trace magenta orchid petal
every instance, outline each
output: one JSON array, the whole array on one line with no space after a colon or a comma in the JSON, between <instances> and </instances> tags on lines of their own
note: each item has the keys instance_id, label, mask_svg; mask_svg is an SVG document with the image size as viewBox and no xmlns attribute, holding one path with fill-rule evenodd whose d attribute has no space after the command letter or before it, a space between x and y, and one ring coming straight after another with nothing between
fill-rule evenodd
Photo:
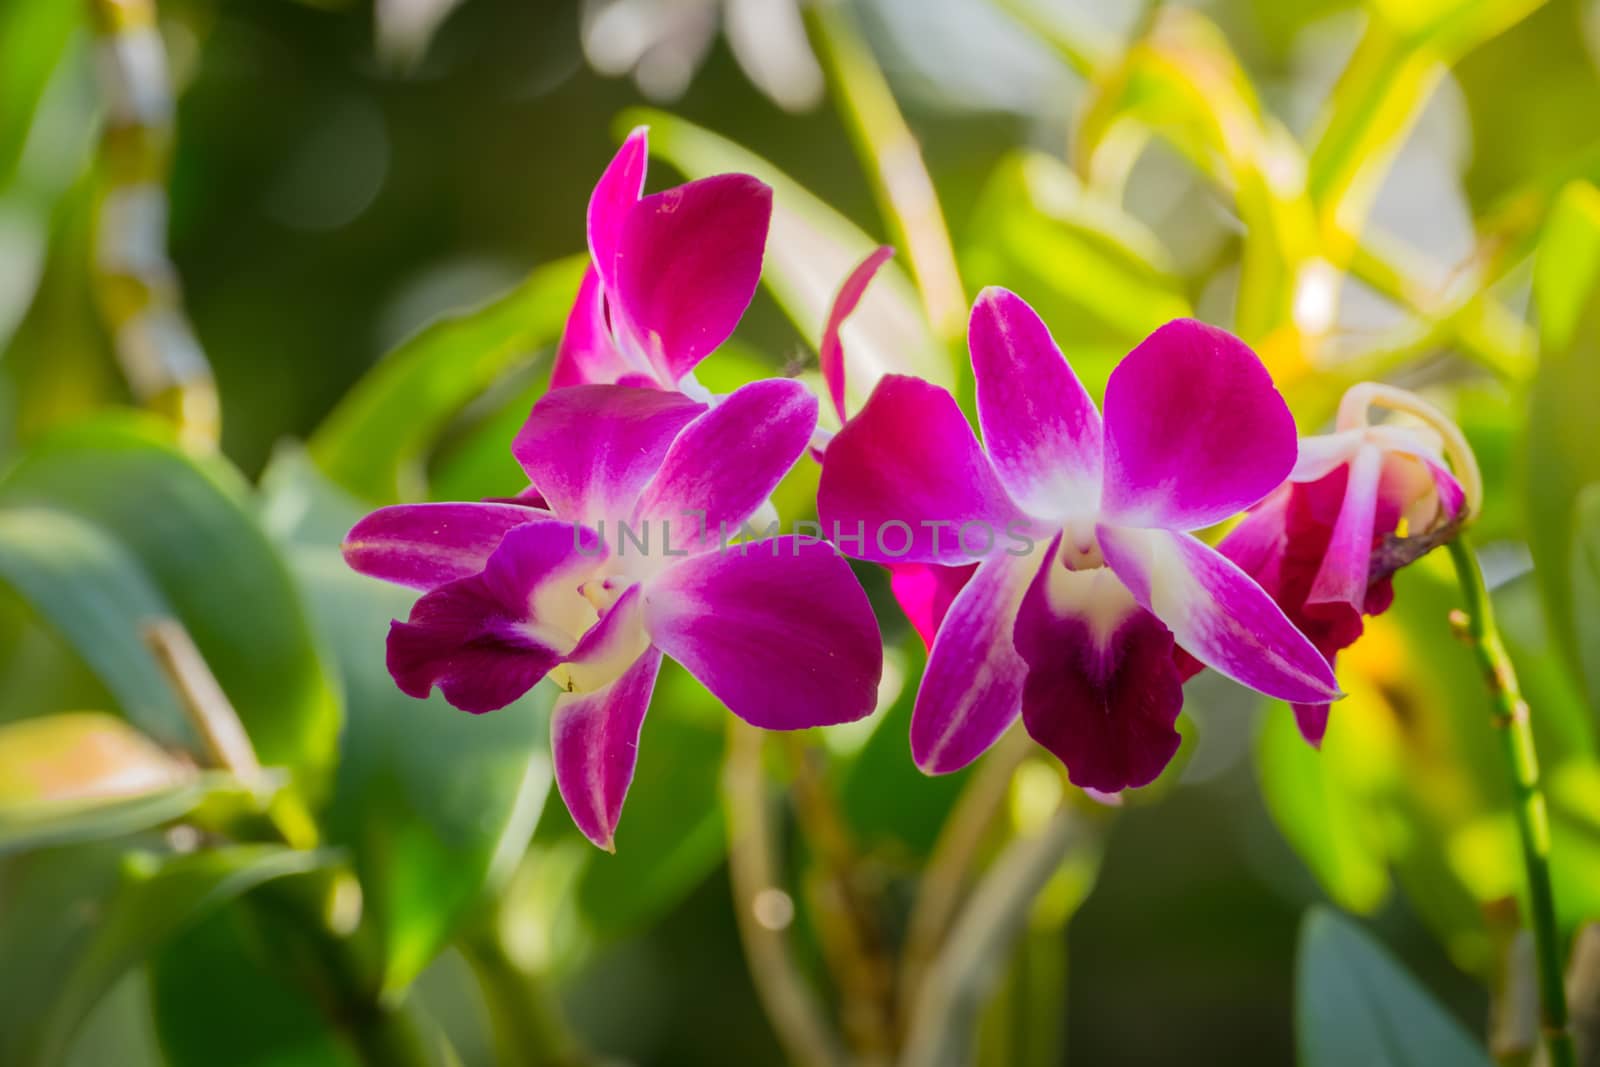
<instances>
[{"instance_id":1,"label":"magenta orchid petal","mask_svg":"<svg viewBox=\"0 0 1600 1067\"><path fill-rule=\"evenodd\" d=\"M1027 525L1026 516L1009 497L954 399L944 390L916 378L890 374L879 383L861 412L847 423L828 445L818 492L819 514L825 531L858 558L882 562L915 562L965 565L989 552L971 550L985 530L995 544L1006 544L1009 531ZM980 528L964 539L960 532L968 523Z\"/></svg>"},{"instance_id":2,"label":"magenta orchid petal","mask_svg":"<svg viewBox=\"0 0 1600 1067\"><path fill-rule=\"evenodd\" d=\"M1271 595L1276 595L1284 554L1287 517L1293 494L1293 483L1285 483L1244 516L1217 544L1218 551L1239 566Z\"/></svg>"},{"instance_id":3,"label":"magenta orchid petal","mask_svg":"<svg viewBox=\"0 0 1600 1067\"><path fill-rule=\"evenodd\" d=\"M631 211L642 196L648 160L647 128L640 126L631 131L596 185L590 199L587 216L588 241L594 265L605 291L615 293L617 288L616 259L623 245L623 231Z\"/></svg>"},{"instance_id":4,"label":"magenta orchid petal","mask_svg":"<svg viewBox=\"0 0 1600 1067\"><path fill-rule=\"evenodd\" d=\"M637 370L615 346L606 318L603 284L595 267L591 265L585 273L558 347L551 374L550 389L557 389L581 384L612 383Z\"/></svg>"},{"instance_id":5,"label":"magenta orchid petal","mask_svg":"<svg viewBox=\"0 0 1600 1067\"><path fill-rule=\"evenodd\" d=\"M732 333L753 296L759 280L772 208L772 189L748 174L725 174L705 178L640 199L627 213L618 244L615 285L608 284L614 327L619 325L646 356L663 386L673 387L706 355L723 343Z\"/></svg>"},{"instance_id":6,"label":"magenta orchid petal","mask_svg":"<svg viewBox=\"0 0 1600 1067\"><path fill-rule=\"evenodd\" d=\"M522 524L507 532L486 562L483 571L436 588L415 602L407 622L392 624L388 644L388 667L400 690L421 699L436 685L452 705L475 714L495 710L522 696L567 655L573 643L568 631L573 619L581 617L582 602L575 591L584 573L594 570L606 551L594 531L562 521L546 520Z\"/></svg>"},{"instance_id":7,"label":"magenta orchid petal","mask_svg":"<svg viewBox=\"0 0 1600 1067\"><path fill-rule=\"evenodd\" d=\"M1316 704L1294 703L1292 707L1297 726L1304 739L1314 747L1320 748L1326 732L1330 709L1329 704Z\"/></svg>"},{"instance_id":8,"label":"magenta orchid petal","mask_svg":"<svg viewBox=\"0 0 1600 1067\"><path fill-rule=\"evenodd\" d=\"M890 565L890 588L896 600L925 647L931 649L938 630L954 599L975 572L977 564L962 566L943 566L935 564L906 563Z\"/></svg>"},{"instance_id":9,"label":"magenta orchid petal","mask_svg":"<svg viewBox=\"0 0 1600 1067\"><path fill-rule=\"evenodd\" d=\"M662 659L660 651L650 647L615 680L597 691L582 694L566 693L558 697L552 712L551 729L554 772L559 792L580 832L597 846L614 852L614 839L623 804L635 770L639 737Z\"/></svg>"},{"instance_id":10,"label":"magenta orchid petal","mask_svg":"<svg viewBox=\"0 0 1600 1067\"><path fill-rule=\"evenodd\" d=\"M1108 794L1150 783L1161 773L1178 750L1182 738L1174 727L1184 699L1170 630L1136 602L1115 574L1105 568L1073 572L1054 562L1039 571L1021 604L1014 632L1015 649L1028 666L1022 697L1023 721L1031 737L1062 760L1074 785Z\"/></svg>"},{"instance_id":11,"label":"magenta orchid petal","mask_svg":"<svg viewBox=\"0 0 1600 1067\"><path fill-rule=\"evenodd\" d=\"M1434 459L1423 457L1422 461L1433 478L1441 512L1447 520L1453 520L1462 516L1466 509L1465 493L1461 484L1447 466Z\"/></svg>"},{"instance_id":12,"label":"magenta orchid petal","mask_svg":"<svg viewBox=\"0 0 1600 1067\"><path fill-rule=\"evenodd\" d=\"M1287 477L1297 457L1295 421L1261 361L1244 343L1227 332L1192 320L1176 320L1156 330L1121 362L1111 374L1105 397L1105 469L1101 511L1107 522L1130 527L1192 530L1216 523L1257 502Z\"/></svg>"},{"instance_id":13,"label":"magenta orchid petal","mask_svg":"<svg viewBox=\"0 0 1600 1067\"><path fill-rule=\"evenodd\" d=\"M513 445L513 453L535 487L556 514L581 521L611 520L628 515L643 488L656 471L678 433L705 410L704 406L676 392L639 389L615 385L583 385L549 392L537 402Z\"/></svg>"},{"instance_id":14,"label":"magenta orchid petal","mask_svg":"<svg viewBox=\"0 0 1600 1067\"><path fill-rule=\"evenodd\" d=\"M1367 599L1378 506L1378 493L1384 465L1384 454L1377 446L1368 444L1357 449L1350 462L1343 499L1319 568L1305 601L1306 606L1342 605L1358 618Z\"/></svg>"},{"instance_id":15,"label":"magenta orchid petal","mask_svg":"<svg viewBox=\"0 0 1600 1067\"><path fill-rule=\"evenodd\" d=\"M812 539L786 536L706 553L676 563L648 583L644 624L655 645L681 664L737 716L760 728L788 730L856 721L874 710L882 667L882 643L870 604L847 563L830 544Z\"/></svg>"},{"instance_id":16,"label":"magenta orchid petal","mask_svg":"<svg viewBox=\"0 0 1600 1067\"><path fill-rule=\"evenodd\" d=\"M1016 557L1003 552L983 561L953 600L934 641L913 711L910 738L914 762L927 774L943 774L961 769L987 750L1013 722L1019 713L1026 666L1014 647L1012 635L1019 607L1042 561L1040 553Z\"/></svg>"},{"instance_id":17,"label":"magenta orchid petal","mask_svg":"<svg viewBox=\"0 0 1600 1067\"><path fill-rule=\"evenodd\" d=\"M1049 516L1091 513L1098 505L1102 462L1101 416L1036 312L1018 296L998 287L983 290L972 309L968 334L984 443L1000 479L1015 500L1032 515Z\"/></svg>"},{"instance_id":18,"label":"magenta orchid petal","mask_svg":"<svg viewBox=\"0 0 1600 1067\"><path fill-rule=\"evenodd\" d=\"M423 503L381 508L360 519L347 535L341 547L347 564L360 573L425 591L480 572L505 534L512 528L549 517L530 508L506 503Z\"/></svg>"},{"instance_id":19,"label":"magenta orchid petal","mask_svg":"<svg viewBox=\"0 0 1600 1067\"><path fill-rule=\"evenodd\" d=\"M701 537L712 546L737 535L741 525L760 508L807 447L816 425L818 406L815 396L801 383L788 379L765 379L741 387L683 429L640 494L634 518L671 532L674 547L694 546Z\"/></svg>"},{"instance_id":20,"label":"magenta orchid petal","mask_svg":"<svg viewBox=\"0 0 1600 1067\"><path fill-rule=\"evenodd\" d=\"M1361 447L1367 436L1364 430L1356 429L1303 438L1299 441L1297 459L1288 479L1295 482L1310 482L1319 480L1349 461L1356 451Z\"/></svg>"},{"instance_id":21,"label":"magenta orchid petal","mask_svg":"<svg viewBox=\"0 0 1600 1067\"><path fill-rule=\"evenodd\" d=\"M1172 531L1123 528L1099 524L1096 538L1108 564L1128 587L1137 602L1172 630L1178 644L1196 659L1221 674L1269 696L1296 702L1328 702L1340 696L1332 669L1322 655L1257 583L1223 555L1190 535Z\"/></svg>"},{"instance_id":22,"label":"magenta orchid petal","mask_svg":"<svg viewBox=\"0 0 1600 1067\"><path fill-rule=\"evenodd\" d=\"M845 399L846 367L840 332L844 322L860 302L870 281L895 252L891 246L879 246L853 269L841 285L830 308L818 349L820 370L836 413L841 423L847 419Z\"/></svg>"}]
</instances>

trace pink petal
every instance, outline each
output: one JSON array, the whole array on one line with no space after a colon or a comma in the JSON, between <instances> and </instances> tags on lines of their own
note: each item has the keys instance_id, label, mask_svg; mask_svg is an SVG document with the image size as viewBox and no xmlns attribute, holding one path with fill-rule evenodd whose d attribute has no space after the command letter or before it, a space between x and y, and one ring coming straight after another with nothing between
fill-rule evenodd
<instances>
[{"instance_id":1,"label":"pink petal","mask_svg":"<svg viewBox=\"0 0 1600 1067\"><path fill-rule=\"evenodd\" d=\"M1363 429L1353 429L1326 435L1320 435L1301 438L1298 444L1298 453L1295 465L1289 476L1290 480L1297 482L1316 482L1349 461L1366 439L1367 431Z\"/></svg>"},{"instance_id":2,"label":"pink petal","mask_svg":"<svg viewBox=\"0 0 1600 1067\"><path fill-rule=\"evenodd\" d=\"M551 390L582 384L610 384L637 370L615 346L606 318L603 287L596 269L592 264L585 273L556 353L550 383Z\"/></svg>"},{"instance_id":3,"label":"pink petal","mask_svg":"<svg viewBox=\"0 0 1600 1067\"><path fill-rule=\"evenodd\" d=\"M435 685L456 708L476 713L492 711L511 703L530 689L567 654L572 637L541 618L541 603L550 603L549 595L576 597L581 576L595 569L605 550L594 531L565 522L548 520L523 524L507 532L481 572L441 586L416 601L408 621L392 623L388 644L388 667L399 688L413 697L424 698Z\"/></svg>"},{"instance_id":4,"label":"pink petal","mask_svg":"<svg viewBox=\"0 0 1600 1067\"><path fill-rule=\"evenodd\" d=\"M1379 486L1384 464L1384 454L1378 447L1369 444L1356 449L1349 466L1342 503L1321 563L1306 599L1307 607L1340 605L1356 616L1360 615L1367 598L1377 518Z\"/></svg>"},{"instance_id":5,"label":"pink petal","mask_svg":"<svg viewBox=\"0 0 1600 1067\"><path fill-rule=\"evenodd\" d=\"M1320 748L1325 735L1330 709L1328 704L1312 704L1294 703L1292 707L1298 728L1305 740L1314 747Z\"/></svg>"},{"instance_id":6,"label":"pink petal","mask_svg":"<svg viewBox=\"0 0 1600 1067\"><path fill-rule=\"evenodd\" d=\"M595 187L589 203L587 217L588 241L594 264L606 292L615 293L617 289L616 260L623 243L623 231L629 214L642 195L647 165L647 128L642 126L631 131Z\"/></svg>"},{"instance_id":7,"label":"pink petal","mask_svg":"<svg viewBox=\"0 0 1600 1067\"><path fill-rule=\"evenodd\" d=\"M692 546L703 532L706 542L715 545L736 535L742 524L760 508L805 449L817 424L817 399L802 383L789 379L765 379L741 387L683 429L667 451L658 471L641 492L634 517L654 527L658 538L670 530L673 546Z\"/></svg>"},{"instance_id":8,"label":"pink petal","mask_svg":"<svg viewBox=\"0 0 1600 1067\"><path fill-rule=\"evenodd\" d=\"M819 364L828 392L840 421L846 421L845 390L846 368L843 347L839 332L845 320L857 307L869 283L883 264L895 253L891 246L879 246L854 268L841 285L830 308L819 347Z\"/></svg>"},{"instance_id":9,"label":"pink petal","mask_svg":"<svg viewBox=\"0 0 1600 1067\"><path fill-rule=\"evenodd\" d=\"M938 630L954 599L976 570L977 564L962 566L942 566L934 564L906 563L889 565L891 591L926 648L931 648Z\"/></svg>"},{"instance_id":10,"label":"pink petal","mask_svg":"<svg viewBox=\"0 0 1600 1067\"><path fill-rule=\"evenodd\" d=\"M846 424L828 445L818 492L819 515L827 535L854 557L882 562L919 562L963 565L1016 543L1010 533L1027 528L1027 519L1008 496L953 398L944 390L916 378L890 374L881 381L860 413ZM965 525L972 524L965 539L960 535ZM979 550L987 538L991 548Z\"/></svg>"},{"instance_id":11,"label":"pink petal","mask_svg":"<svg viewBox=\"0 0 1600 1067\"><path fill-rule=\"evenodd\" d=\"M1098 504L1102 462L1102 427L1099 413L1040 318L1021 298L1003 288L985 288L973 306L968 333L984 442L998 475L1013 499L1033 515L1058 517L1092 513Z\"/></svg>"},{"instance_id":12,"label":"pink petal","mask_svg":"<svg viewBox=\"0 0 1600 1067\"><path fill-rule=\"evenodd\" d=\"M580 831L597 846L614 852L614 837L624 801L636 767L638 740L662 658L659 651L650 647L612 684L588 694L563 694L557 698L552 714L551 726L555 779L561 796Z\"/></svg>"},{"instance_id":13,"label":"pink petal","mask_svg":"<svg viewBox=\"0 0 1600 1067\"><path fill-rule=\"evenodd\" d=\"M641 490L656 471L676 435L706 409L680 393L612 385L583 385L549 392L537 402L511 449L532 483L559 517L581 521L616 520L630 515Z\"/></svg>"},{"instance_id":14,"label":"pink petal","mask_svg":"<svg viewBox=\"0 0 1600 1067\"><path fill-rule=\"evenodd\" d=\"M1014 632L1016 650L1028 666L1022 698L1023 719L1030 736L1062 760L1074 785L1110 794L1153 782L1177 752L1182 738L1174 727L1184 699L1175 659L1173 633L1153 615L1138 606L1116 575L1106 568L1073 572L1054 562L1039 571L1022 603Z\"/></svg>"},{"instance_id":15,"label":"pink petal","mask_svg":"<svg viewBox=\"0 0 1600 1067\"><path fill-rule=\"evenodd\" d=\"M1285 483L1252 509L1217 545L1217 550L1233 562L1275 598L1278 594L1285 551L1288 513L1293 491L1293 483Z\"/></svg>"},{"instance_id":16,"label":"pink petal","mask_svg":"<svg viewBox=\"0 0 1600 1067\"><path fill-rule=\"evenodd\" d=\"M1296 702L1327 702L1340 697L1333 673L1322 655L1265 592L1231 561L1190 535L1162 530L1143 530L1099 524L1097 538L1106 561L1128 587L1137 602L1168 627L1184 650L1215 671L1269 696Z\"/></svg>"},{"instance_id":17,"label":"pink petal","mask_svg":"<svg viewBox=\"0 0 1600 1067\"><path fill-rule=\"evenodd\" d=\"M549 517L526 507L500 503L425 503L381 508L362 518L347 535L341 549L348 564L360 573L425 591L481 571L507 531L523 524Z\"/></svg>"},{"instance_id":18,"label":"pink petal","mask_svg":"<svg viewBox=\"0 0 1600 1067\"><path fill-rule=\"evenodd\" d=\"M934 641L914 707L910 735L913 759L925 773L940 774L960 770L988 749L1012 723L1019 713L1026 665L1014 648L1012 635L1020 603L1042 561L1042 552L1016 557L1002 552L980 563L972 577L952 602Z\"/></svg>"},{"instance_id":19,"label":"pink petal","mask_svg":"<svg viewBox=\"0 0 1600 1067\"><path fill-rule=\"evenodd\" d=\"M738 716L761 728L787 730L855 721L874 710L882 667L882 643L869 602L846 561L826 542L785 535L679 561L650 582L646 592L645 625L656 646L680 663Z\"/></svg>"},{"instance_id":20,"label":"pink petal","mask_svg":"<svg viewBox=\"0 0 1600 1067\"><path fill-rule=\"evenodd\" d=\"M1294 419L1261 362L1247 346L1227 332L1192 320L1176 320L1158 329L1122 361L1109 377L1105 403L1105 477L1101 509L1107 520L1121 526L1190 530L1216 523L1260 500L1287 477L1297 457Z\"/></svg>"},{"instance_id":21,"label":"pink petal","mask_svg":"<svg viewBox=\"0 0 1600 1067\"><path fill-rule=\"evenodd\" d=\"M733 333L753 295L759 280L772 207L772 189L748 174L724 174L706 178L640 199L628 212L618 247L616 285L608 286L614 323L619 318L639 348L649 358L662 385L673 386Z\"/></svg>"}]
</instances>

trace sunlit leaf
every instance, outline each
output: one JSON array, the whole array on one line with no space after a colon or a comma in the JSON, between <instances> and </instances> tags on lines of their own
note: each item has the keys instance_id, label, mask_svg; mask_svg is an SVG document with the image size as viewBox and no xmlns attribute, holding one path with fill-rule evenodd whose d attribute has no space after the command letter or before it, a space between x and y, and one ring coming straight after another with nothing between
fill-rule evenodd
<instances>
[{"instance_id":1,"label":"sunlit leaf","mask_svg":"<svg viewBox=\"0 0 1600 1067\"><path fill-rule=\"evenodd\" d=\"M1576 664L1573 587L1570 576L1574 511L1579 491L1600 480L1600 451L1594 447L1595 398L1600 397L1600 190L1584 182L1569 186L1552 211L1537 255L1533 296L1540 320L1540 364L1533 385L1526 427L1527 536L1556 639L1570 663Z\"/></svg>"},{"instance_id":2,"label":"sunlit leaf","mask_svg":"<svg viewBox=\"0 0 1600 1067\"><path fill-rule=\"evenodd\" d=\"M81 25L83 10L79 5L54 3L49 0L13 0L0 9L0 190L8 185L32 126L36 110L51 76L66 49L73 31Z\"/></svg>"},{"instance_id":3,"label":"sunlit leaf","mask_svg":"<svg viewBox=\"0 0 1600 1067\"><path fill-rule=\"evenodd\" d=\"M339 720L338 701L288 570L248 507L247 487L236 471L217 458L196 460L174 444L168 424L145 416L108 415L52 433L35 446L0 484L0 513L45 509L93 527L98 536L77 536L82 555L49 555L36 529L29 544L49 567L30 576L8 575L41 614L76 645L114 691L140 694L125 710L132 717L148 710L145 694L152 684L147 663L127 680L118 671L135 660L132 645L151 612L174 617L184 625L240 717L263 764L292 767L302 784L315 788L332 764ZM135 719L159 741L173 736L172 718ZM92 644L110 635L117 650L115 660ZM86 576L91 574L111 582L105 596ZM121 551L107 550L109 538Z\"/></svg>"},{"instance_id":4,"label":"sunlit leaf","mask_svg":"<svg viewBox=\"0 0 1600 1067\"><path fill-rule=\"evenodd\" d=\"M319 854L263 845L237 846L183 855L128 851L123 847L102 844L50 850L10 860L0 871L0 915L0 957L7 961L0 983L0 1062L21 1067L56 1063L75 1027L116 979L174 934L220 903L269 880L314 869L323 860Z\"/></svg>"},{"instance_id":5,"label":"sunlit leaf","mask_svg":"<svg viewBox=\"0 0 1600 1067\"><path fill-rule=\"evenodd\" d=\"M558 340L588 258L578 255L543 265L508 293L475 310L447 316L426 327L389 354L351 390L310 439L311 455L334 481L356 495L379 504L424 495L422 470L429 448L453 416L498 379Z\"/></svg>"},{"instance_id":6,"label":"sunlit leaf","mask_svg":"<svg viewBox=\"0 0 1600 1067\"><path fill-rule=\"evenodd\" d=\"M1320 907L1309 912L1301 931L1296 981L1296 1023L1299 1060L1302 1067L1412 1067L1421 1063L1488 1067L1492 1062L1476 1041L1373 938L1353 922Z\"/></svg>"},{"instance_id":7,"label":"sunlit leaf","mask_svg":"<svg viewBox=\"0 0 1600 1067\"><path fill-rule=\"evenodd\" d=\"M1373 735L1387 732L1380 712L1354 694L1334 710L1321 750L1315 749L1302 738L1288 707L1274 703L1264 717L1256 748L1257 772L1264 801L1276 825L1334 902L1357 913L1371 913L1388 897L1388 859L1369 788L1360 779L1360 765L1386 762L1393 739L1372 745Z\"/></svg>"},{"instance_id":8,"label":"sunlit leaf","mask_svg":"<svg viewBox=\"0 0 1600 1067\"><path fill-rule=\"evenodd\" d=\"M968 277L1012 289L1032 303L1068 347L1067 357L1078 367L1082 349L1100 343L1121 355L1160 324L1191 313L1167 253L1157 237L1133 216L1089 193L1071 170L1054 158L1035 152L1017 152L1002 159L989 179L971 218L961 256Z\"/></svg>"},{"instance_id":9,"label":"sunlit leaf","mask_svg":"<svg viewBox=\"0 0 1600 1067\"><path fill-rule=\"evenodd\" d=\"M650 151L693 179L721 172L738 171L755 175L775 189L773 217L762 279L801 333L814 347L819 341L828 307L846 275L879 244L767 161L728 140L674 116L654 110L633 110L623 113L617 125L623 129L642 124L650 126ZM955 368L934 336L903 270L893 260L881 270L841 332L847 356L847 397L851 412L858 409L879 377L890 372L913 374L945 386L953 385Z\"/></svg>"}]
</instances>

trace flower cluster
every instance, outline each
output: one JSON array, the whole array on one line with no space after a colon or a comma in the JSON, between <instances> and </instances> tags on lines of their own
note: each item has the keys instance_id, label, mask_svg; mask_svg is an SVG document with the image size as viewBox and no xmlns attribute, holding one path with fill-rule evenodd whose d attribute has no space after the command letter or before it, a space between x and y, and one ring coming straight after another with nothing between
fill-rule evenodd
<instances>
[{"instance_id":1,"label":"flower cluster","mask_svg":"<svg viewBox=\"0 0 1600 1067\"><path fill-rule=\"evenodd\" d=\"M1459 526L1476 500L1470 457L1443 418L1408 395L1370 385L1353 390L1333 435L1297 442L1293 419L1258 358L1235 336L1192 320L1169 322L1133 350L1111 374L1101 414L1033 309L1010 291L987 289L973 305L969 336L982 445L952 395L915 377L884 376L859 412L846 411L841 326L890 252L875 251L841 284L819 351L824 389L843 426L835 435L817 427L819 400L799 381L769 378L714 396L694 379L695 365L731 335L758 285L771 211L771 189L749 175L719 175L645 197L646 132L634 131L597 184L587 214L591 260L561 341L550 385L511 448L530 485L514 500L390 506L365 517L349 534L344 553L353 568L421 591L408 619L392 624L387 663L399 688L420 698L436 687L457 708L480 713L502 708L548 677L560 687L551 722L557 786L581 831L611 848L661 657L673 657L738 717L766 729L797 729L858 720L875 708L883 646L872 610L843 553L890 567L892 591L931 650L912 716L911 753L929 774L969 764L1020 716L1032 737L1062 760L1075 784L1108 793L1151 782L1176 753L1183 681L1203 666L1294 706L1308 739L1318 740L1337 689L1332 660L1390 600L1389 574ZM781 478L808 451L822 460L818 537L727 537L766 510ZM1418 414L1439 431L1366 422L1373 403ZM1198 534L1242 513L1246 516L1215 548Z\"/></svg>"}]
</instances>

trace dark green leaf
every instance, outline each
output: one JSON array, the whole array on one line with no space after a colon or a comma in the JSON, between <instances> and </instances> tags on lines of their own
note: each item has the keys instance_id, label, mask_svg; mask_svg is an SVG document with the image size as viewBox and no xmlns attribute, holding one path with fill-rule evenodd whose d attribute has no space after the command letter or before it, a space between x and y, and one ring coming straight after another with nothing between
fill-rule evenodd
<instances>
[{"instance_id":1,"label":"dark green leaf","mask_svg":"<svg viewBox=\"0 0 1600 1067\"><path fill-rule=\"evenodd\" d=\"M1351 921L1323 908L1311 909L1302 928L1297 968L1296 1005L1297 1042L1301 1067L1415 1067L1447 1063L1455 1067L1489 1067L1492 1061L1466 1031L1368 934Z\"/></svg>"}]
</instances>

